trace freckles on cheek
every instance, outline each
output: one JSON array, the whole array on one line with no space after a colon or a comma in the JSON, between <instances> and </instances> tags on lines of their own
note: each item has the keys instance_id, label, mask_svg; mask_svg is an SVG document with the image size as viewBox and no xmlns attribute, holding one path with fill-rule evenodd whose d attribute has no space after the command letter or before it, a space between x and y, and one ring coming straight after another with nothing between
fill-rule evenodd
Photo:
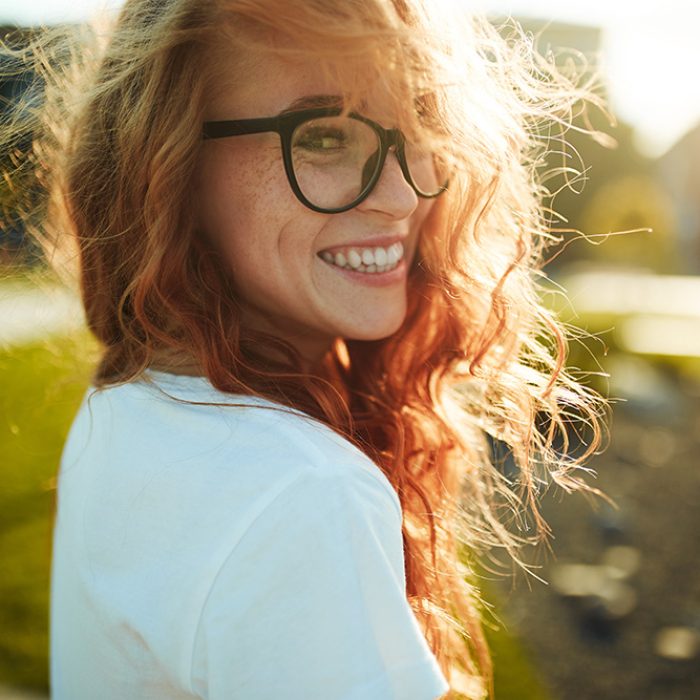
<instances>
[{"instance_id":1,"label":"freckles on cheek","mask_svg":"<svg viewBox=\"0 0 700 700\"><path fill-rule=\"evenodd\" d=\"M275 142L271 144L256 142L249 143L216 144L223 147L211 152L203 170L202 187L202 220L206 232L226 259L229 268L243 285L254 273L259 276L262 260L270 274L275 267L281 267L281 250L284 246L284 230L303 208L296 198L287 180L279 144Z\"/></svg>"},{"instance_id":2,"label":"freckles on cheek","mask_svg":"<svg viewBox=\"0 0 700 700\"><path fill-rule=\"evenodd\" d=\"M200 182L202 218L208 236L221 244L229 244L233 234L245 220L246 210L254 196L252 180L248 175L249 170L241 157L233 157L232 153L225 151L210 161Z\"/></svg>"}]
</instances>

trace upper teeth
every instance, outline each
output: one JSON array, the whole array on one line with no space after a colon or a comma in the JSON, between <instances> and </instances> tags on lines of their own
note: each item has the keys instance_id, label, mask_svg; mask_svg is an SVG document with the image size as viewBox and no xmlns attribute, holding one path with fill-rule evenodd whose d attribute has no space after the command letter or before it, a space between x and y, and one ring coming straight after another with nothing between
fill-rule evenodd
<instances>
[{"instance_id":1,"label":"upper teeth","mask_svg":"<svg viewBox=\"0 0 700 700\"><path fill-rule=\"evenodd\" d=\"M322 252L321 256L325 261L338 266L368 272L382 272L395 267L401 259L404 253L404 247L400 241L388 247L358 248L351 247L334 253L327 250Z\"/></svg>"}]
</instances>

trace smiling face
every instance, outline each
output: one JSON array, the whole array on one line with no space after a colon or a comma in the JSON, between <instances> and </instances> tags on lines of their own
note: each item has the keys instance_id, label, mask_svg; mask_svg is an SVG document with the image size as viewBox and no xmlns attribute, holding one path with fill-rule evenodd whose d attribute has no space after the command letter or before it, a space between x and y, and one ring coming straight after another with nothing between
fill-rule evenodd
<instances>
[{"instance_id":1,"label":"smiling face","mask_svg":"<svg viewBox=\"0 0 700 700\"><path fill-rule=\"evenodd\" d=\"M368 197L353 209L336 214L317 213L301 203L292 190L285 174L279 134L267 132L204 141L198 167L196 187L200 228L224 256L245 311L245 322L258 329L270 331L291 342L310 363L321 358L336 337L371 341L389 336L401 327L407 311L407 273L416 251L418 233L435 200L418 197L404 177L394 151L389 151L380 179ZM292 62L267 54L256 56L246 69L243 80L222 80L220 89L210 96L205 120L227 120L274 116L305 96L337 94L313 63ZM390 115L382 111L381 95L369 95L364 115L388 128L394 125Z\"/></svg>"}]
</instances>

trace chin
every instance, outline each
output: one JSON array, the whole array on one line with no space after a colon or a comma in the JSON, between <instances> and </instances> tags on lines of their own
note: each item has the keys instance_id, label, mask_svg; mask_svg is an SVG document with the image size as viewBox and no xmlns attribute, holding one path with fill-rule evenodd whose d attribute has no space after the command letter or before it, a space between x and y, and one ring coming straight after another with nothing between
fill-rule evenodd
<instances>
[{"instance_id":1,"label":"chin","mask_svg":"<svg viewBox=\"0 0 700 700\"><path fill-rule=\"evenodd\" d=\"M366 324L359 328L350 329L342 336L350 340L367 341L373 341L385 339L397 332L403 324L405 316L401 316L395 323L391 324L385 322L372 325Z\"/></svg>"}]
</instances>

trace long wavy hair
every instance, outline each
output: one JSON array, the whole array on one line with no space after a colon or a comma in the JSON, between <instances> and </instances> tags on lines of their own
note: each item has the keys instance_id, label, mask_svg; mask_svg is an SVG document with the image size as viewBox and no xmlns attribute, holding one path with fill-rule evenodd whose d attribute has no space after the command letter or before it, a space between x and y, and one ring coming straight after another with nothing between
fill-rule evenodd
<instances>
[{"instance_id":1,"label":"long wavy hair","mask_svg":"<svg viewBox=\"0 0 700 700\"><path fill-rule=\"evenodd\" d=\"M579 382L565 364L570 331L542 303L544 251L563 237L548 208L551 150L562 150L576 113L601 103L585 65L564 72L539 54L532 39L511 19L498 26L439 0L128 0L114 21L91 28L53 29L35 37L27 48L3 48L38 72L45 92L40 105L28 105L2 128L3 146L11 145L22 125L35 133L33 148L13 175L32 196L23 216L55 269L71 284L78 280L88 326L101 348L91 382L98 389L142 377L145 369L193 366L223 393L263 397L302 410L352 441L379 466L394 486L402 502L407 598L450 684L449 698L494 696L492 662L483 629L488 605L480 592L475 561L497 546L531 574L519 551L525 545L545 542L550 531L538 508L538 496L550 485L604 495L576 474L601 443L605 402ZM281 56L310 58L337 83L348 111L357 107L367 86L384 90L406 134L424 139L451 166L450 188L435 202L421 229L417 254L408 277L408 314L398 332L374 342L339 338L313 372L303 368L298 351L282 339L244 327L229 268L197 229L192 183L202 142L201 126L208 93L220 84L215 57L220 48L237 53L242 67L250 51L269 51ZM506 449L511 469L497 457Z\"/></svg>"}]
</instances>

